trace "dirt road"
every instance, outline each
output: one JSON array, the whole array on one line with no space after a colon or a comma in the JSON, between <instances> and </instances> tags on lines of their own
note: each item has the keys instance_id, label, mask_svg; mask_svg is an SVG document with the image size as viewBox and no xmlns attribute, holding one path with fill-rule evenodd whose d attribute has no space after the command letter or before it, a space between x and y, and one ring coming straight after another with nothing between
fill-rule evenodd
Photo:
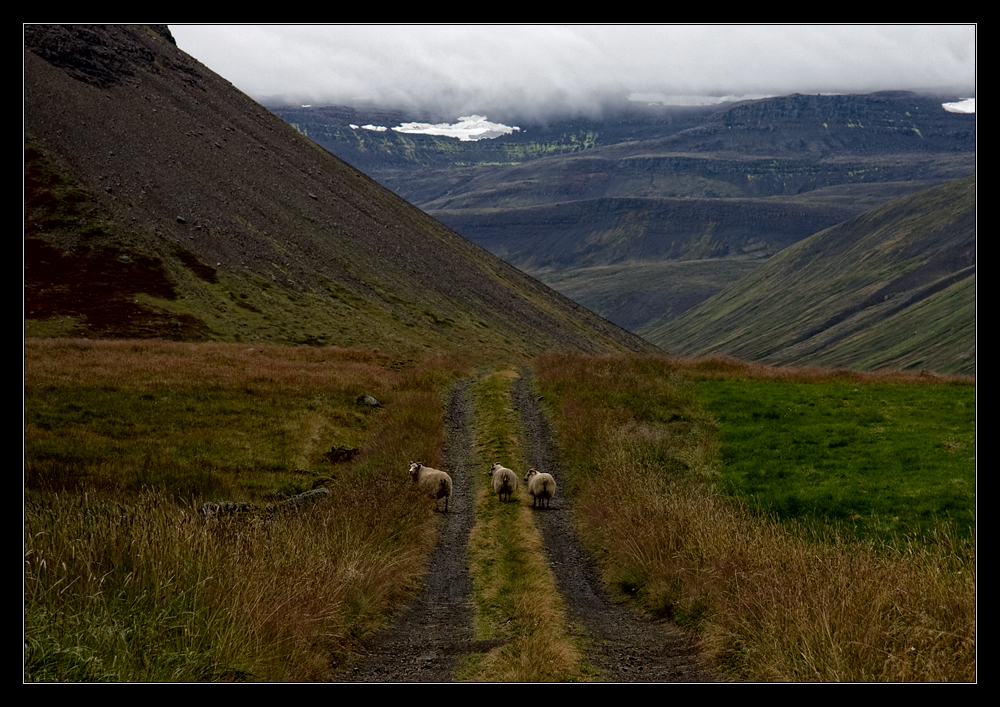
<instances>
[{"instance_id":1,"label":"dirt road","mask_svg":"<svg viewBox=\"0 0 1000 707\"><path fill-rule=\"evenodd\" d=\"M671 625L652 621L611 597L601 580L594 562L577 538L570 521L571 499L561 493L548 511L535 510L535 520L542 532L549 561L569 610L571 621L583 626L591 647L589 657L592 663L605 671L607 680L613 682L711 682L712 676L700 665L696 648L683 632ZM556 446L547 422L530 387L531 370L524 367L512 390L513 403L520 412L525 434L529 465L550 472L558 481L572 472L560 466Z\"/></svg>"},{"instance_id":2,"label":"dirt road","mask_svg":"<svg viewBox=\"0 0 1000 707\"><path fill-rule=\"evenodd\" d=\"M470 379L455 384L451 392L446 419L447 429L442 467L448 470L454 482L448 512L441 517L439 543L430 558L423 590L388 629L367 647L362 658L344 674L334 677L340 681L375 682L447 682L452 680L457 659L464 654L489 650L493 645L482 645L472 641L473 608L471 598L472 585L466 562L466 549L474 520L473 467L473 407L469 395Z\"/></svg>"},{"instance_id":3,"label":"dirt road","mask_svg":"<svg viewBox=\"0 0 1000 707\"><path fill-rule=\"evenodd\" d=\"M497 644L472 640L472 587L466 564L466 550L473 523L473 404L469 395L470 381L459 382L452 390L448 409L444 467L453 475L454 488L448 512L443 518L440 541L430 560L423 591L386 631L367 647L361 660L334 679L341 681L386 682L449 682L453 677L457 661L462 655L488 651ZM570 523L571 501L560 494L549 510L532 511L544 537L548 559L568 607L572 623L581 627L588 640L590 661L605 672L608 682L711 682L712 676L700 666L695 646L675 627L651 621L612 599L603 586L592 560L578 541ZM513 386L512 402L521 415L530 464L561 479L570 471L560 468L553 437L530 386L530 369L525 368Z\"/></svg>"}]
</instances>

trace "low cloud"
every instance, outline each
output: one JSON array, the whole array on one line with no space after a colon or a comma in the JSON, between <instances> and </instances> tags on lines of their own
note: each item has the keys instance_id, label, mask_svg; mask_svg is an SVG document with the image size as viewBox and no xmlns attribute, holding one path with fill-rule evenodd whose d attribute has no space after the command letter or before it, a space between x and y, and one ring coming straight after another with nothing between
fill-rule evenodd
<instances>
[{"instance_id":1,"label":"low cloud","mask_svg":"<svg viewBox=\"0 0 1000 707\"><path fill-rule=\"evenodd\" d=\"M532 117L555 113L595 111L609 101L651 96L679 102L731 96L866 92L899 89L946 93L951 100L975 95L975 25L828 25L456 26L291 26L221 26L171 25L179 46L258 100L292 103L357 105L364 103L420 111L452 120L477 113L501 121L512 116Z\"/></svg>"}]
</instances>

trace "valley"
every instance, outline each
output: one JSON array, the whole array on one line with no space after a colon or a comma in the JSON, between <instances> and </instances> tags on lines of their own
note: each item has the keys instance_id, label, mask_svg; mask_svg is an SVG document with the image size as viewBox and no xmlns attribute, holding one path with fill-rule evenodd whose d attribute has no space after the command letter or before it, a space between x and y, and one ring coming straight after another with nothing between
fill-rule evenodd
<instances>
[{"instance_id":1,"label":"valley","mask_svg":"<svg viewBox=\"0 0 1000 707\"><path fill-rule=\"evenodd\" d=\"M884 92L867 95L835 96L794 95L719 106L678 108L624 104L607 107L603 116L554 119L542 125L510 118L521 130L492 139L464 142L430 136L350 129L346 121L390 126L404 120L403 113L367 113L360 109L271 106L271 110L327 149L355 165L452 228L598 314L672 352L760 355L729 347L724 338L696 348L661 334L677 319L750 274L759 265L798 242L897 199L970 174L975 170L975 116L944 111L943 98L903 92ZM859 359L851 355L813 359L808 354L793 360L849 366ZM967 352L955 351L965 364L934 363L942 371L971 371ZM966 313L960 326L964 350L971 348ZM856 267L846 263L829 263L829 270ZM880 348L897 346L874 334ZM974 242L974 226L960 237ZM880 358L876 355L864 358L867 367Z\"/></svg>"},{"instance_id":2,"label":"valley","mask_svg":"<svg viewBox=\"0 0 1000 707\"><path fill-rule=\"evenodd\" d=\"M501 121L520 130L471 144L434 136L339 127L453 120L447 116L327 107L276 115L183 51L165 25L26 25L24 29L24 435L23 502L24 682L976 682L975 120L938 115L931 99L899 92L850 97L791 96L703 109L610 105L601 120ZM523 477L534 466L559 484L548 508L537 508L523 483L507 501L491 490L486 472L497 461ZM414 460L452 475L447 506L413 482L407 467ZM354 156L344 161L319 140L325 134Z\"/></svg>"},{"instance_id":3,"label":"valley","mask_svg":"<svg viewBox=\"0 0 1000 707\"><path fill-rule=\"evenodd\" d=\"M941 514L958 509L974 523L975 484L974 383L963 378L772 367L721 359L693 361L654 355L553 353L521 365L471 366L459 359L430 356L415 361L354 349L126 340L52 340L27 342L25 403L25 680L34 682L441 681L975 681L975 530ZM502 503L485 481L491 459L521 471L534 464L554 474L560 487L550 509L535 509L523 488ZM414 488L406 467L412 457L452 473L455 485L447 513ZM769 485L786 504L767 513L742 493ZM281 511L283 501L313 490L328 491L302 511ZM827 473L829 455L852 461L846 491L838 465ZM206 515L205 501L232 502L234 513ZM753 447L728 435L745 435L747 422L756 428ZM805 434L784 455L776 441ZM825 484L816 500L806 493L822 475ZM339 447L356 450L347 459L330 454ZM765 475L753 459L770 458Z\"/></svg>"}]
</instances>

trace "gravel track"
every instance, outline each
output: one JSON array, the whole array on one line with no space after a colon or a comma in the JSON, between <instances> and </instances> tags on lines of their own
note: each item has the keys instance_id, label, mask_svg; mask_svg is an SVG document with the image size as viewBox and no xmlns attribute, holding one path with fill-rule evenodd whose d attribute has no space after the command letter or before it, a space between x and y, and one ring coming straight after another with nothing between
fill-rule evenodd
<instances>
[{"instance_id":1,"label":"gravel track","mask_svg":"<svg viewBox=\"0 0 1000 707\"><path fill-rule=\"evenodd\" d=\"M333 678L338 681L381 682L447 682L452 680L458 658L468 653L489 651L498 641L472 641L472 586L466 562L467 541L474 522L473 473L473 406L469 392L470 380L463 380L451 389L443 466L453 476L454 486L448 513L441 516L439 544L431 556L423 590L386 630L367 646L355 664ZM582 632L590 661L604 672L609 682L712 682L713 676L702 666L694 643L680 630L668 624L652 621L612 598L603 585L592 559L581 545L571 525L571 502L565 495L559 493L549 510L534 510L534 518L544 537L548 559L568 608L570 623ZM524 367L512 390L513 404L521 414L530 465L553 474L561 482L568 472L560 467L552 434L530 386L531 370Z\"/></svg>"},{"instance_id":2,"label":"gravel track","mask_svg":"<svg viewBox=\"0 0 1000 707\"><path fill-rule=\"evenodd\" d=\"M473 642L471 626L473 617L471 597L472 584L466 561L466 549L474 520L473 467L473 406L468 392L472 380L462 380L452 388L446 418L446 436L442 466L453 478L453 489L448 512L440 514L439 541L429 560L428 570L423 581L423 590L386 630L361 652L361 658L344 673L335 676L335 680L358 682L447 682L453 679L457 659L464 654L489 650L494 643Z\"/></svg>"},{"instance_id":3,"label":"gravel track","mask_svg":"<svg viewBox=\"0 0 1000 707\"><path fill-rule=\"evenodd\" d=\"M613 598L606 589L592 558L579 541L571 523L572 501L560 492L548 510L534 509L534 518L543 535L549 562L567 606L571 623L582 628L589 647L588 656L592 663L604 671L609 682L713 682L713 676L702 664L693 641L677 627L650 619ZM560 465L554 438L530 385L532 373L526 366L514 383L512 394L514 405L520 412L526 439L528 465L553 474L559 484L571 472Z\"/></svg>"}]
</instances>

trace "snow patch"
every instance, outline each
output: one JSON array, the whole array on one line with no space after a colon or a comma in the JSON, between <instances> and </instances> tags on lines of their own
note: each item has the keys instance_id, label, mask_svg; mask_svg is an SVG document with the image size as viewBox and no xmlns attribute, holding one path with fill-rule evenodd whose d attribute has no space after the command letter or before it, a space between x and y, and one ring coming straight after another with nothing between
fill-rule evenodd
<instances>
[{"instance_id":1,"label":"snow patch","mask_svg":"<svg viewBox=\"0 0 1000 707\"><path fill-rule=\"evenodd\" d=\"M474 116L460 117L456 123L452 124L445 123L435 124L411 122L402 124L391 129L402 133L417 134L438 135L455 138L461 141L475 141L483 139L491 139L520 130L518 127L489 122L486 116ZM384 126L348 124L351 129L363 129L381 132L390 129Z\"/></svg>"},{"instance_id":2,"label":"snow patch","mask_svg":"<svg viewBox=\"0 0 1000 707\"><path fill-rule=\"evenodd\" d=\"M520 128L489 122L485 116L474 116L459 117L457 122L453 124L441 123L435 124L410 122L391 129L403 133L437 135L456 138L462 141L475 141L483 139L491 139L520 130Z\"/></svg>"},{"instance_id":3,"label":"snow patch","mask_svg":"<svg viewBox=\"0 0 1000 707\"><path fill-rule=\"evenodd\" d=\"M949 112L975 114L975 98L970 98L955 102L942 104L944 109Z\"/></svg>"}]
</instances>

